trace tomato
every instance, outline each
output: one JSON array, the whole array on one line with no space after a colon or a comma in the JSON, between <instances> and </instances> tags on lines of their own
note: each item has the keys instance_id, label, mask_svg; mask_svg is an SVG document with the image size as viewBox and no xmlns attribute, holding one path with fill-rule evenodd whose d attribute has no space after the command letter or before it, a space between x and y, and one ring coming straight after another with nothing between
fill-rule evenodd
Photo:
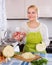
<instances>
[{"instance_id":1,"label":"tomato","mask_svg":"<svg viewBox=\"0 0 52 65\"><path fill-rule=\"evenodd\" d=\"M24 32L15 32L13 35L13 37L14 39L19 41L23 39L26 35Z\"/></svg>"}]
</instances>

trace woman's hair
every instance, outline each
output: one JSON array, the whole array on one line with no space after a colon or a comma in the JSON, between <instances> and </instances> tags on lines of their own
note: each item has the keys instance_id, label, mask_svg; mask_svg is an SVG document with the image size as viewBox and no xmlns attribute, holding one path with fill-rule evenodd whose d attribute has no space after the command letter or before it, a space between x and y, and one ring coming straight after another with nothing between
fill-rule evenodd
<instances>
[{"instance_id":1,"label":"woman's hair","mask_svg":"<svg viewBox=\"0 0 52 65\"><path fill-rule=\"evenodd\" d=\"M30 5L27 10L27 12L30 8L34 8L38 13L38 10L37 6L33 5Z\"/></svg>"}]
</instances>

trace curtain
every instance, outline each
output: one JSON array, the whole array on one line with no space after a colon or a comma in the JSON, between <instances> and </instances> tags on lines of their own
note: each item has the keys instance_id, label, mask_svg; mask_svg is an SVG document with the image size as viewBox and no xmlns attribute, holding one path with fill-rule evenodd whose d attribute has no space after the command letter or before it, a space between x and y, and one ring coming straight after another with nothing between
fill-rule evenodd
<instances>
[{"instance_id":1,"label":"curtain","mask_svg":"<svg viewBox=\"0 0 52 65\"><path fill-rule=\"evenodd\" d=\"M4 34L5 30L6 32L7 26L7 18L6 20L7 16L6 18L6 12L5 1L7 0L0 0L0 38L3 38Z\"/></svg>"}]
</instances>

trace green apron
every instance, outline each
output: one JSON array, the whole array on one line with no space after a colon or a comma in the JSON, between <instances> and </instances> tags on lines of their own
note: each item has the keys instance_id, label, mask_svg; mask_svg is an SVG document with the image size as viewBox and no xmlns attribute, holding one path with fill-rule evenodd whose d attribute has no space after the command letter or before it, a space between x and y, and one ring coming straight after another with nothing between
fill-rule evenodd
<instances>
[{"instance_id":1,"label":"green apron","mask_svg":"<svg viewBox=\"0 0 52 65\"><path fill-rule=\"evenodd\" d=\"M42 40L42 37L40 32L39 31L37 32L31 32L27 34L26 38L26 42L23 50L26 52L37 52L36 47L37 44L41 44Z\"/></svg>"}]
</instances>

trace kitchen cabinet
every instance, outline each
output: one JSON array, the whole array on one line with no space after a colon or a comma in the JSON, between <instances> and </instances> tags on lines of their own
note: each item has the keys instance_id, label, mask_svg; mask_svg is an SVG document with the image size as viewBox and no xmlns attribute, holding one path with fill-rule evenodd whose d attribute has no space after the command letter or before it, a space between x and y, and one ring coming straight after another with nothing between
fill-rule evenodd
<instances>
[{"instance_id":1,"label":"kitchen cabinet","mask_svg":"<svg viewBox=\"0 0 52 65\"><path fill-rule=\"evenodd\" d=\"M25 19L27 16L26 10L29 5L36 5L38 8L39 14L38 12L39 16L40 17L52 17L51 10L52 12L52 5L51 0L46 1L48 0L25 0Z\"/></svg>"},{"instance_id":2,"label":"kitchen cabinet","mask_svg":"<svg viewBox=\"0 0 52 65\"><path fill-rule=\"evenodd\" d=\"M5 0L6 2L6 8L7 18L27 18L27 7L30 5L36 5L38 7L39 13L39 17L52 17L52 0L47 0L49 1L45 0Z\"/></svg>"},{"instance_id":3,"label":"kitchen cabinet","mask_svg":"<svg viewBox=\"0 0 52 65\"><path fill-rule=\"evenodd\" d=\"M7 18L23 18L24 16L24 0L6 0L6 10Z\"/></svg>"}]
</instances>

